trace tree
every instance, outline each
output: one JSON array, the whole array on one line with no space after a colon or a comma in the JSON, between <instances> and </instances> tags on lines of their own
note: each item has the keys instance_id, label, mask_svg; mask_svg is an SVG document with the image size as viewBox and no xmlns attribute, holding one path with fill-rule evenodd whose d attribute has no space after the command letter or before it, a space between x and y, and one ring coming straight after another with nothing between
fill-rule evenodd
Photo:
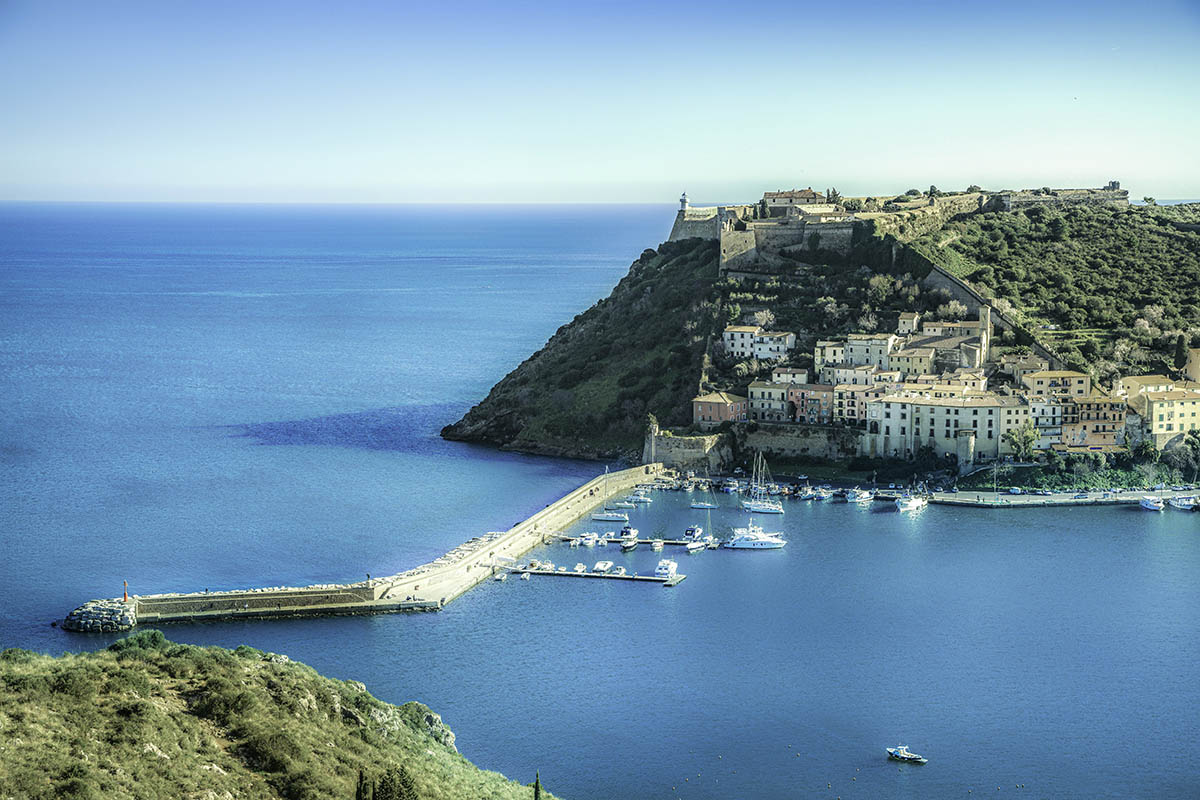
<instances>
[{"instance_id":1,"label":"tree","mask_svg":"<svg viewBox=\"0 0 1200 800\"><path fill-rule=\"evenodd\" d=\"M540 772L535 771L534 794L534 800L541 800Z\"/></svg>"},{"instance_id":2,"label":"tree","mask_svg":"<svg viewBox=\"0 0 1200 800\"><path fill-rule=\"evenodd\" d=\"M931 185L928 193L930 197L937 197L942 195L942 193L935 185Z\"/></svg>"},{"instance_id":3,"label":"tree","mask_svg":"<svg viewBox=\"0 0 1200 800\"><path fill-rule=\"evenodd\" d=\"M1017 458L1023 461L1027 461L1031 459L1039 437L1037 429L1033 421L1027 419L1024 424L1005 432L1002 438L1012 447Z\"/></svg>"},{"instance_id":4,"label":"tree","mask_svg":"<svg viewBox=\"0 0 1200 800\"><path fill-rule=\"evenodd\" d=\"M1174 362L1174 366L1176 370L1181 370L1186 366L1188 358L1188 343L1186 334L1180 333L1177 337L1175 345Z\"/></svg>"},{"instance_id":5,"label":"tree","mask_svg":"<svg viewBox=\"0 0 1200 800\"><path fill-rule=\"evenodd\" d=\"M418 800L418 796L414 782L410 774L404 766L389 768L374 785L374 800Z\"/></svg>"},{"instance_id":6,"label":"tree","mask_svg":"<svg viewBox=\"0 0 1200 800\"><path fill-rule=\"evenodd\" d=\"M1143 201L1146 205L1153 206L1157 205L1155 198L1150 196L1144 196Z\"/></svg>"},{"instance_id":7,"label":"tree","mask_svg":"<svg viewBox=\"0 0 1200 800\"><path fill-rule=\"evenodd\" d=\"M775 323L775 316L773 312L769 310L761 310L754 313L753 318L755 324L761 327L770 329L768 328Z\"/></svg>"},{"instance_id":8,"label":"tree","mask_svg":"<svg viewBox=\"0 0 1200 800\"><path fill-rule=\"evenodd\" d=\"M973 184L968 186L966 190L967 193L975 193L982 192L982 188L978 185Z\"/></svg>"},{"instance_id":9,"label":"tree","mask_svg":"<svg viewBox=\"0 0 1200 800\"><path fill-rule=\"evenodd\" d=\"M913 188L906 191L904 195L911 196L921 196L921 191L917 189Z\"/></svg>"},{"instance_id":10,"label":"tree","mask_svg":"<svg viewBox=\"0 0 1200 800\"><path fill-rule=\"evenodd\" d=\"M841 199L841 195L836 188L831 188L826 190L826 201L829 203L838 203Z\"/></svg>"},{"instance_id":11,"label":"tree","mask_svg":"<svg viewBox=\"0 0 1200 800\"><path fill-rule=\"evenodd\" d=\"M961 302L957 300L951 300L937 307L935 314L939 320L957 321L963 319L967 313L967 307Z\"/></svg>"},{"instance_id":12,"label":"tree","mask_svg":"<svg viewBox=\"0 0 1200 800\"><path fill-rule=\"evenodd\" d=\"M355 800L373 800L373 784L364 774L362 770L359 770L357 783L355 793Z\"/></svg>"},{"instance_id":13,"label":"tree","mask_svg":"<svg viewBox=\"0 0 1200 800\"><path fill-rule=\"evenodd\" d=\"M856 198L842 200L842 206L848 211L853 212L862 211L865 207L864 201Z\"/></svg>"}]
</instances>

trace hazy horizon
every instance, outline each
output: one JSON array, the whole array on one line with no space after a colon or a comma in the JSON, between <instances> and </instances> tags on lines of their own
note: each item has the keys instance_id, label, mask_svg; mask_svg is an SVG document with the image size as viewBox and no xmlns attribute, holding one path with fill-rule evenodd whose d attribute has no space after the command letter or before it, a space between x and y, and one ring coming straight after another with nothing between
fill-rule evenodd
<instances>
[{"instance_id":1,"label":"hazy horizon","mask_svg":"<svg viewBox=\"0 0 1200 800\"><path fill-rule=\"evenodd\" d=\"M754 199L776 188L838 188L845 196L898 193L910 188L1097 187L1118 179L1134 199L1200 197L1200 162L1194 142L1200 126L1200 5L1182 0L1155 0L1136 7L1119 3L1014 2L977 8L937 1L910 7L867 1L848 9L803 7L769 0L735 10L714 2L616 3L591 8L545 1L502 7L471 0L450 8L370 2L334 9L316 2L78 5L51 1L0 5L0 95L9 123L0 129L0 201L407 203L673 203L683 189L698 203Z\"/></svg>"}]
</instances>

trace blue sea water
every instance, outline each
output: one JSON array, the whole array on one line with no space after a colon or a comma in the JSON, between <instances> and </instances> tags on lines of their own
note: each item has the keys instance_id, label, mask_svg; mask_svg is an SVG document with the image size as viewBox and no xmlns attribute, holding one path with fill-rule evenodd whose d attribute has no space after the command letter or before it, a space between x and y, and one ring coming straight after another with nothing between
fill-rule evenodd
<instances>
[{"instance_id":1,"label":"blue sea water","mask_svg":"<svg viewBox=\"0 0 1200 800\"><path fill-rule=\"evenodd\" d=\"M415 566L481 531L505 528L597 472L596 464L524 456L440 440L436 434L577 312L606 294L641 250L662 240L673 216L669 207L359 207L0 205L0 476L0 644L56 652L104 647L114 637L69 635L48 624L85 599L118 594L125 578L136 593L343 580ZM570 798L915 798L957 796L1195 797L1200 774L1190 747L1200 732L1200 515L1099 508L995 511L932 507L914 516L837 504L791 504L777 523L791 540L782 552L676 554L687 580L677 588L559 578L484 584L435 614L166 626L178 642L253 646L289 654L328 675L361 680L387 701L421 700L443 714L465 756L525 782L538 770L549 789ZM700 518L682 494L661 493L633 519L643 532L675 532ZM646 573L659 555L549 546L532 555L568 565L607 558ZM897 766L882 755L900 740L932 759L923 767ZM724 499L710 526L719 534L742 517Z\"/></svg>"}]
</instances>

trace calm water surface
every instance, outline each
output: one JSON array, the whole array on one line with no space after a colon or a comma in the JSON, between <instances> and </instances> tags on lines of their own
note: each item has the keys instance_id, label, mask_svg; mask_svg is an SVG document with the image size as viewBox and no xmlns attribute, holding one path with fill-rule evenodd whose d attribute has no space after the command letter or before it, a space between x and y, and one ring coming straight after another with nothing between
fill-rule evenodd
<instances>
[{"instance_id":1,"label":"calm water surface","mask_svg":"<svg viewBox=\"0 0 1200 800\"><path fill-rule=\"evenodd\" d=\"M47 624L86 598L118 594L122 578L142 592L349 579L411 567L482 531L506 527L595 473L596 465L515 455L442 441L435 435L560 326L608 291L642 249L661 241L672 218L667 207L280 207L0 206L0 377L7 409L0 423L1 645L57 651L102 648L112 637L68 635ZM1200 776L1192 751L1200 704L1200 516L1118 509L979 510L933 507L912 516L885 509L791 502L784 517L764 520L791 540L782 552L673 554L689 578L677 588L546 577L481 585L439 614L167 627L176 641L259 647L289 654L331 676L359 679L388 701L422 700L443 714L469 759L525 781L538 769L550 789L566 797L942 797L946 796L1195 797ZM643 533L677 534L688 523L710 524L682 493L662 493L633 519ZM555 546L531 554L569 565L606 558L647 573L660 556L643 547L631 554ZM897 766L881 755L900 740L932 758L924 767ZM743 519L724 496L710 526L718 535Z\"/></svg>"}]
</instances>

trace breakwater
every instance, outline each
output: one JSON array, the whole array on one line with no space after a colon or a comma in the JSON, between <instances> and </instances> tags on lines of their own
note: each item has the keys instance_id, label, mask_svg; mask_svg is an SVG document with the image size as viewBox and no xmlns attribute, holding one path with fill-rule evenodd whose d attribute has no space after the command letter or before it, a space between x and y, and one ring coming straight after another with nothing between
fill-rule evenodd
<instances>
[{"instance_id":1,"label":"breakwater","mask_svg":"<svg viewBox=\"0 0 1200 800\"><path fill-rule=\"evenodd\" d=\"M491 575L495 568L526 553L613 496L625 493L640 483L652 481L663 472L663 464L655 463L596 477L511 528L474 537L434 561L392 576L344 584L324 584L301 587L274 587L213 592L168 593L93 600L73 610L61 623L66 630L104 632L125 631L139 624L231 619L245 619L385 613L412 610L437 610Z\"/></svg>"}]
</instances>

